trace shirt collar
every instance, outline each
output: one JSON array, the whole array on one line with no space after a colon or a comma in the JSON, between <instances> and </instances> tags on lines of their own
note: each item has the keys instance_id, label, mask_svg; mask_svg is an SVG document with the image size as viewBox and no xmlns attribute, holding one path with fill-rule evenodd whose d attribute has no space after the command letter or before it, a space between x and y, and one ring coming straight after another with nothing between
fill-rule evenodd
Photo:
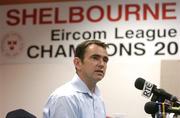
<instances>
[{"instance_id":1,"label":"shirt collar","mask_svg":"<svg viewBox=\"0 0 180 118\"><path fill-rule=\"evenodd\" d=\"M81 80L77 74L75 74L71 82L72 86L74 87L75 91L83 93L87 93L88 94L92 97L93 96L91 92L85 83ZM97 95L95 96L100 96L100 91L98 87L96 85L95 90L95 92L93 94Z\"/></svg>"}]
</instances>

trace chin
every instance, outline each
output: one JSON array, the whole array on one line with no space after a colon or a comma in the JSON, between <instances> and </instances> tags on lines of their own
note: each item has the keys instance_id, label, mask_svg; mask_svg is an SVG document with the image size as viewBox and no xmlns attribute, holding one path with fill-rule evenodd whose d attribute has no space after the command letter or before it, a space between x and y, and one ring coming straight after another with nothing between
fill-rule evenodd
<instances>
[{"instance_id":1,"label":"chin","mask_svg":"<svg viewBox=\"0 0 180 118\"><path fill-rule=\"evenodd\" d=\"M103 79L103 76L100 76L95 79L98 81L99 81Z\"/></svg>"}]
</instances>

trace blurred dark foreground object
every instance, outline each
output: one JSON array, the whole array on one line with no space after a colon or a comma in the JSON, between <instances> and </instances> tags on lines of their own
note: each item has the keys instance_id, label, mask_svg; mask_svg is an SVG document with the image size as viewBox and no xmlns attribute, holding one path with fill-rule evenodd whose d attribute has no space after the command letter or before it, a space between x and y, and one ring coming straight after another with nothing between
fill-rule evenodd
<instances>
[{"instance_id":1,"label":"blurred dark foreground object","mask_svg":"<svg viewBox=\"0 0 180 118\"><path fill-rule=\"evenodd\" d=\"M35 118L37 117L32 114L22 109L16 109L18 110L14 110L7 113L6 118Z\"/></svg>"}]
</instances>

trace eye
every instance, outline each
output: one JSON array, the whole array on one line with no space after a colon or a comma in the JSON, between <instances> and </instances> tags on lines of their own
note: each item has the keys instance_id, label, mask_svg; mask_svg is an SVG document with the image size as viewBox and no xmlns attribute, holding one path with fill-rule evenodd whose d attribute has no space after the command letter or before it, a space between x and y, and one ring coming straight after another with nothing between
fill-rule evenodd
<instances>
[{"instance_id":1,"label":"eye","mask_svg":"<svg viewBox=\"0 0 180 118\"><path fill-rule=\"evenodd\" d=\"M17 43L17 41L13 41L13 44L16 45Z\"/></svg>"},{"instance_id":2,"label":"eye","mask_svg":"<svg viewBox=\"0 0 180 118\"><path fill-rule=\"evenodd\" d=\"M95 60L98 60L99 58L99 56L95 55L94 55L91 57Z\"/></svg>"},{"instance_id":3,"label":"eye","mask_svg":"<svg viewBox=\"0 0 180 118\"><path fill-rule=\"evenodd\" d=\"M10 45L11 45L11 41L8 41L7 44Z\"/></svg>"},{"instance_id":4,"label":"eye","mask_svg":"<svg viewBox=\"0 0 180 118\"><path fill-rule=\"evenodd\" d=\"M108 57L104 57L103 60L103 61L107 63L109 61Z\"/></svg>"}]
</instances>

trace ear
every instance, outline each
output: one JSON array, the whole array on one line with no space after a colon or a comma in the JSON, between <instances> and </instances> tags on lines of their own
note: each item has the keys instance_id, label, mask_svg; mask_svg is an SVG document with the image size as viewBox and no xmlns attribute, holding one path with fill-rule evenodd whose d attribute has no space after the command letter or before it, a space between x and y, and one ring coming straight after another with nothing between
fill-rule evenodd
<instances>
[{"instance_id":1,"label":"ear","mask_svg":"<svg viewBox=\"0 0 180 118\"><path fill-rule=\"evenodd\" d=\"M81 60L77 57L75 57L73 61L74 63L75 68L79 70L81 67Z\"/></svg>"}]
</instances>

